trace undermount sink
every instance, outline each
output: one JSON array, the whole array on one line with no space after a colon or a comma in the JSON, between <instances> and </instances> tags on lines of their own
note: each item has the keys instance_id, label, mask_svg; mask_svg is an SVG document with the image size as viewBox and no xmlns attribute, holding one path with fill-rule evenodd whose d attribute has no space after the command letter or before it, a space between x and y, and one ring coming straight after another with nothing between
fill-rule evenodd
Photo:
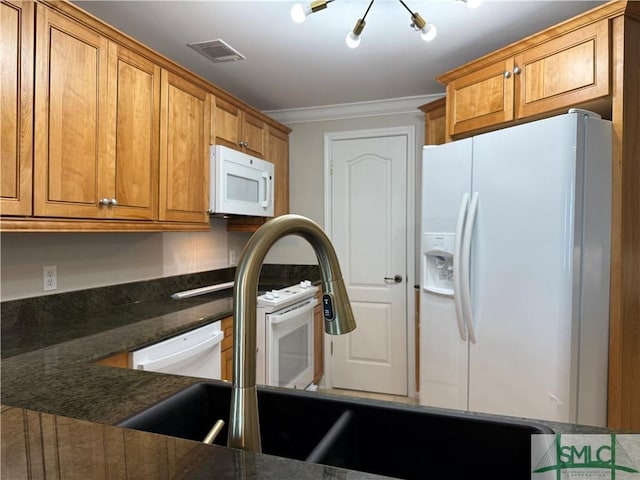
<instances>
[{"instance_id":1,"label":"undermount sink","mask_svg":"<svg viewBox=\"0 0 640 480\"><path fill-rule=\"evenodd\" d=\"M387 402L341 397L319 393L269 387L258 387L259 419L263 453L283 457L405 479L424 478L427 473L446 468L452 478L488 477L494 479L531 479L531 434L554 432L541 423L478 414L454 413ZM202 441L217 420L229 421L231 386L223 382L202 382L191 386L122 422L118 426L193 440ZM227 430L226 425L213 443L226 447Z\"/></svg>"}]
</instances>

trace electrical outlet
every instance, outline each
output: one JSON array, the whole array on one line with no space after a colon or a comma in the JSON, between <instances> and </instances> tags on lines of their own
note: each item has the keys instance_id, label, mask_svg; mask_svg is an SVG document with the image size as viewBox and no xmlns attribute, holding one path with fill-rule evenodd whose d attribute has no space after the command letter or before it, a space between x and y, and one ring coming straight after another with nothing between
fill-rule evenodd
<instances>
[{"instance_id":1,"label":"electrical outlet","mask_svg":"<svg viewBox=\"0 0 640 480\"><path fill-rule=\"evenodd\" d=\"M54 264L50 266L43 266L43 291L57 290L57 268Z\"/></svg>"},{"instance_id":2,"label":"electrical outlet","mask_svg":"<svg viewBox=\"0 0 640 480\"><path fill-rule=\"evenodd\" d=\"M234 250L230 250L229 253L229 266L231 266L235 265L237 260L236 255L236 251Z\"/></svg>"}]
</instances>

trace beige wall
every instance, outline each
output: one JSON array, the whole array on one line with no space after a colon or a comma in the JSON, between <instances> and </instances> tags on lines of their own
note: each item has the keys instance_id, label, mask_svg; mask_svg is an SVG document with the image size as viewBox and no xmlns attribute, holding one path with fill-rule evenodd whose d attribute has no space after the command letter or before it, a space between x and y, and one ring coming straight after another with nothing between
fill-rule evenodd
<instances>
[{"instance_id":1,"label":"beige wall","mask_svg":"<svg viewBox=\"0 0 640 480\"><path fill-rule=\"evenodd\" d=\"M59 293L103 286L228 267L228 250L235 249L239 255L250 234L226 232L226 221L221 219L212 219L210 232L183 233L1 233L0 238L0 297L2 301ZM56 265L58 289L54 291L43 292L42 267L46 265Z\"/></svg>"}]
</instances>

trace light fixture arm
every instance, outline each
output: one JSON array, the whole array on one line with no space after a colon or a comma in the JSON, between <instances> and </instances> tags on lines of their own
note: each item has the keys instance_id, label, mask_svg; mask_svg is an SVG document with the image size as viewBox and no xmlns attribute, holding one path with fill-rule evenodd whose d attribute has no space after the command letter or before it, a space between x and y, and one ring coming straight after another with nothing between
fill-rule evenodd
<instances>
[{"instance_id":1,"label":"light fixture arm","mask_svg":"<svg viewBox=\"0 0 640 480\"><path fill-rule=\"evenodd\" d=\"M414 12L405 4L403 0L399 0L400 3L404 6L406 10L410 13L413 24L417 30L421 30L426 26L426 22L423 18L418 12Z\"/></svg>"}]
</instances>

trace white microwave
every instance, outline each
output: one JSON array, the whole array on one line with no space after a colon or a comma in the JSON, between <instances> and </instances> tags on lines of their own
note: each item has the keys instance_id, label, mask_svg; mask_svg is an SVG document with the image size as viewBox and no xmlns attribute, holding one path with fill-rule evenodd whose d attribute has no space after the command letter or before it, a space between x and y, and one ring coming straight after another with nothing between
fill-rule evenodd
<instances>
[{"instance_id":1,"label":"white microwave","mask_svg":"<svg viewBox=\"0 0 640 480\"><path fill-rule=\"evenodd\" d=\"M274 164L272 163L225 146L217 145L210 145L210 214L227 214L272 217L274 213Z\"/></svg>"}]
</instances>

